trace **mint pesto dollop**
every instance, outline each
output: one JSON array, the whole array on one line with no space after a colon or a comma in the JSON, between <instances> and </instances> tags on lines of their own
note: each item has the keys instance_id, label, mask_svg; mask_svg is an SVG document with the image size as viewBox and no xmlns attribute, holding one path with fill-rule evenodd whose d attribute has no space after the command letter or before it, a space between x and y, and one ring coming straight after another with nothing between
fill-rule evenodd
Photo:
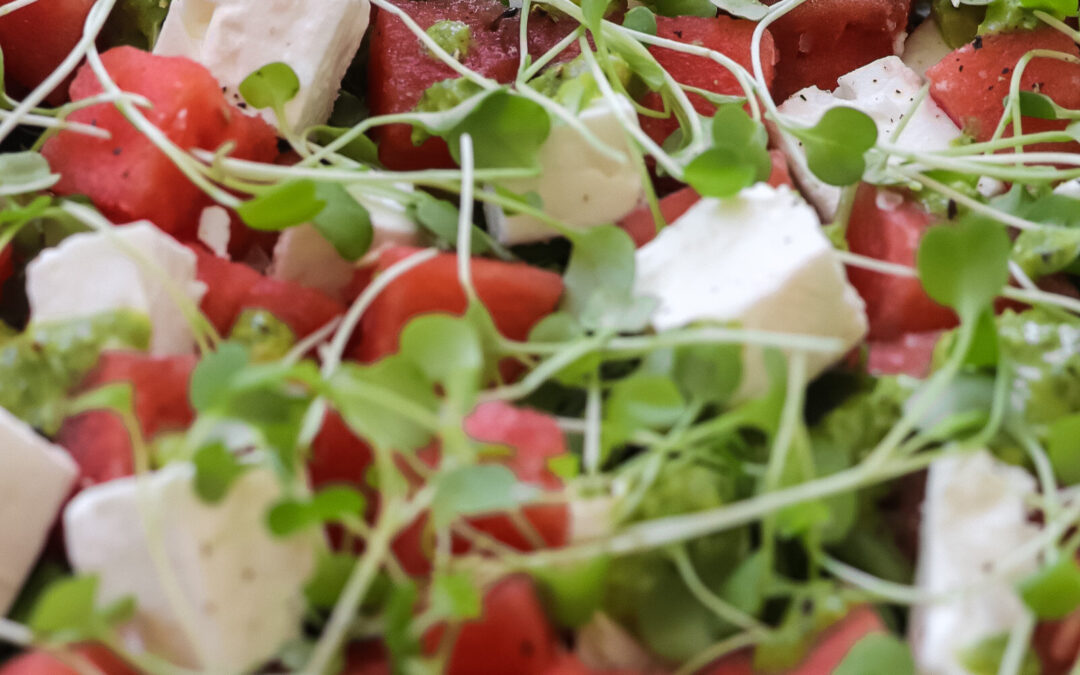
<instances>
[{"instance_id":1,"label":"mint pesto dollop","mask_svg":"<svg viewBox=\"0 0 1080 675\"><path fill-rule=\"evenodd\" d=\"M470 47L472 38L470 27L465 22L450 20L441 20L429 27L425 32L431 38L445 51L456 59L460 59L466 56Z\"/></svg>"},{"instance_id":2,"label":"mint pesto dollop","mask_svg":"<svg viewBox=\"0 0 1080 675\"><path fill-rule=\"evenodd\" d=\"M296 336L290 327L267 310L259 309L247 309L240 314L231 330L229 338L250 347L253 361L260 362L272 361L284 356L292 348L296 341Z\"/></svg>"}]
</instances>

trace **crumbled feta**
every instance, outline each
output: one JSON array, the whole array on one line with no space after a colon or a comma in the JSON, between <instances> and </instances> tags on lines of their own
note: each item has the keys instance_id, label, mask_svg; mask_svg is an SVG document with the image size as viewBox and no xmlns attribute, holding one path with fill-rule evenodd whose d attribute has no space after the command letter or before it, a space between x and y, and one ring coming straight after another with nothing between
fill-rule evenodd
<instances>
[{"instance_id":1,"label":"crumbled feta","mask_svg":"<svg viewBox=\"0 0 1080 675\"><path fill-rule=\"evenodd\" d=\"M153 355L185 354L194 351L194 339L185 315L177 305L171 292L186 296L196 307L205 292L205 285L196 279L196 255L148 221L140 221L104 232L79 233L66 238L59 246L44 251L28 265L26 286L32 320L39 322L83 317L115 309L129 309L145 313L149 317L152 328L150 351Z\"/></svg>"},{"instance_id":2,"label":"crumbled feta","mask_svg":"<svg viewBox=\"0 0 1080 675\"><path fill-rule=\"evenodd\" d=\"M891 138L918 96L923 84L921 76L894 55L870 63L839 78L837 89L830 93L814 87L808 87L796 93L778 107L780 112L793 122L808 125L816 124L828 109L840 106L854 107L869 115L877 125L879 139L891 141L909 150L930 151L948 148L962 133L929 96L924 99L897 139ZM835 215L842 189L820 181L809 169L800 141L778 133L780 143L788 156L793 173L805 196L818 210L824 220L831 221Z\"/></svg>"},{"instance_id":3,"label":"crumbled feta","mask_svg":"<svg viewBox=\"0 0 1080 675\"><path fill-rule=\"evenodd\" d=\"M539 151L540 175L533 178L505 181L499 186L522 195L533 193L539 196L545 213L573 227L585 228L615 222L633 210L643 196L642 176L628 154L626 137L615 106L606 99L598 99L580 113L579 118L583 125L603 143L623 154L623 161L617 161L588 144L579 131L560 121L554 121L549 136ZM486 204L485 211L490 230L497 240L507 245L544 241L557 236L557 232L534 217L521 214L506 214L496 205ZM637 117L630 102L619 98L621 113L636 124Z\"/></svg>"},{"instance_id":4,"label":"crumbled feta","mask_svg":"<svg viewBox=\"0 0 1080 675\"><path fill-rule=\"evenodd\" d=\"M868 329L863 302L849 283L829 241L825 238L816 214L798 195L787 187L773 188L761 182L728 199L703 199L637 252L636 294L657 298L659 304L650 321L658 332L702 321L733 322L745 328L786 333L840 338L844 347L830 353L808 353L807 357L808 376L815 376L836 361L861 340ZM749 396L763 392L767 382L760 353L755 349L747 349L740 395Z\"/></svg>"},{"instance_id":5,"label":"crumbled feta","mask_svg":"<svg viewBox=\"0 0 1080 675\"><path fill-rule=\"evenodd\" d=\"M77 466L63 449L44 440L30 426L0 407L0 526L0 617L5 614L18 594L26 577L32 569L61 508L78 474Z\"/></svg>"},{"instance_id":6,"label":"crumbled feta","mask_svg":"<svg viewBox=\"0 0 1080 675\"><path fill-rule=\"evenodd\" d=\"M237 88L248 75L269 63L284 62L292 68L300 82L299 92L285 107L288 126L297 131L324 122L328 119L346 70L357 52L369 22L370 4L368 0L173 0L154 50L155 54L186 57L205 65L233 97L240 101ZM271 124L276 124L274 113L266 109L262 113Z\"/></svg>"},{"instance_id":7,"label":"crumbled feta","mask_svg":"<svg viewBox=\"0 0 1080 675\"><path fill-rule=\"evenodd\" d=\"M902 54L902 60L906 65L921 76L925 76L927 70L938 63L953 51L946 43L936 22L932 16L925 19L906 39Z\"/></svg>"},{"instance_id":8,"label":"crumbled feta","mask_svg":"<svg viewBox=\"0 0 1080 675\"><path fill-rule=\"evenodd\" d=\"M928 675L968 675L968 671L959 664L958 653L982 640L1010 630L1024 615L1026 610L1013 585L1037 567L1034 559L1000 573L995 567L1038 534L1040 528L1029 520L1025 500L1036 492L1036 482L1025 470L1002 463L985 450L970 453L948 456L933 463L929 469L920 532L921 543L917 571L917 587L930 594L957 593L940 603L917 606L912 613L910 639L919 671Z\"/></svg>"},{"instance_id":9,"label":"crumbled feta","mask_svg":"<svg viewBox=\"0 0 1080 675\"><path fill-rule=\"evenodd\" d=\"M76 572L99 575L101 601L107 603L131 594L138 604L132 627L139 642L149 650L183 666L221 673L247 672L274 656L284 643L298 635L304 609L303 586L314 569L315 532L277 539L266 529L266 511L282 494L276 476L267 469L253 469L238 478L220 504L204 504L194 492L192 466L175 463L147 476L123 478L86 489L71 501L63 516L68 556ZM159 547L163 565L155 564L154 547ZM178 609L172 600L182 600L187 606ZM193 625L185 626L184 611Z\"/></svg>"},{"instance_id":10,"label":"crumbled feta","mask_svg":"<svg viewBox=\"0 0 1080 675\"><path fill-rule=\"evenodd\" d=\"M229 214L224 208L215 205L204 208L200 215L197 235L200 242L207 246L217 257L228 258L228 247L231 236L231 224Z\"/></svg>"}]
</instances>

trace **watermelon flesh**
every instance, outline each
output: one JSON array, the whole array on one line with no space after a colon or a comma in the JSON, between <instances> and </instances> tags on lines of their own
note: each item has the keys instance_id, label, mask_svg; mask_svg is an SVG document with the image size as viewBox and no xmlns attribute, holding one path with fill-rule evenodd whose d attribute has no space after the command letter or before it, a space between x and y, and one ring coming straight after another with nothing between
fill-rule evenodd
<instances>
[{"instance_id":1,"label":"watermelon flesh","mask_svg":"<svg viewBox=\"0 0 1080 675\"><path fill-rule=\"evenodd\" d=\"M406 112L414 109L426 89L437 82L458 76L454 71L430 54L400 18L384 11L376 11L372 21L368 96L373 114L378 115ZM471 29L471 45L462 59L463 66L501 83L509 82L516 77L519 61L519 17L498 0L400 0L395 3L424 30L440 20L461 21ZM404 123L376 128L375 135L380 145L379 158L386 167L397 170L416 170L428 168L450 168L455 166L444 141L432 137L416 147L412 142L412 127ZM569 19L557 23L543 15L529 17L529 50L534 56L544 53L578 25ZM568 49L563 58L577 53Z\"/></svg>"},{"instance_id":2,"label":"watermelon flesh","mask_svg":"<svg viewBox=\"0 0 1080 675\"><path fill-rule=\"evenodd\" d=\"M725 16L703 17L682 16L678 17L657 17L657 36L714 50L728 56L751 72L751 44L755 23ZM687 54L659 46L650 46L649 51L677 82L725 95L742 96L744 92L734 74L722 65L708 58ZM666 118L640 117L641 128L657 143L661 143L678 128L678 120L673 115ZM762 60L766 81L772 83L777 56L771 33L766 32L761 42ZM688 97L696 110L703 115L712 116L716 107L698 94L690 93ZM644 106L658 111L663 110L662 98L658 92L650 92L641 100Z\"/></svg>"},{"instance_id":3,"label":"watermelon flesh","mask_svg":"<svg viewBox=\"0 0 1080 675\"><path fill-rule=\"evenodd\" d=\"M60 178L53 191L61 195L86 194L109 219L121 223L146 219L183 242L195 238L202 209L212 201L193 183L149 139L126 120L113 104L99 104L72 113L68 120L97 126L111 132L110 140L62 130L44 145L42 152ZM128 46L106 51L101 57L106 70L121 89L145 96L154 106L141 112L183 151L195 148L214 150L229 140L236 144L231 157L269 162L277 156L276 132L260 118L250 117L227 102L215 78L203 66L185 58L156 56ZM103 92L100 83L88 66L81 67L70 89L72 100L80 100Z\"/></svg>"},{"instance_id":4,"label":"watermelon flesh","mask_svg":"<svg viewBox=\"0 0 1080 675\"><path fill-rule=\"evenodd\" d=\"M1080 55L1080 48L1068 37L1053 28L985 36L953 52L927 71L933 98L958 126L978 141L986 141L992 137L1004 112L1003 101L1008 94L1014 67L1019 59L1029 51L1036 49L1059 51L1074 56ZM1034 58L1025 69L1021 81L1021 90L1041 92L1066 108L1080 108L1080 65L1047 58ZM1069 122L1026 117L1021 120L1023 133L1031 133L1064 129ZM1070 142L1031 145L1026 150L1080 152L1080 145ZM1012 136L1012 124L1006 129L1006 136Z\"/></svg>"},{"instance_id":5,"label":"watermelon flesh","mask_svg":"<svg viewBox=\"0 0 1080 675\"><path fill-rule=\"evenodd\" d=\"M912 0L809 0L768 26L780 53L773 93L776 100L785 100L799 90L814 84L824 90L835 90L838 77L880 58L898 53L902 47ZM775 4L780 0L764 0L767 5Z\"/></svg>"}]
</instances>

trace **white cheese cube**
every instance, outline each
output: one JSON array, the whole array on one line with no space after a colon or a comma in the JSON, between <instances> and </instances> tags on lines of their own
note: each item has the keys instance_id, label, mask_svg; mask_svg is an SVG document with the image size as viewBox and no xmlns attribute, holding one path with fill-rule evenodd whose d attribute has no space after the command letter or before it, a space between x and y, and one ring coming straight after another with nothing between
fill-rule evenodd
<instances>
[{"instance_id":1,"label":"white cheese cube","mask_svg":"<svg viewBox=\"0 0 1080 675\"><path fill-rule=\"evenodd\" d=\"M33 429L4 409L0 407L0 617L5 614L18 594L27 576L35 564L50 530L77 476L78 469L66 451L44 440Z\"/></svg>"},{"instance_id":2,"label":"white cheese cube","mask_svg":"<svg viewBox=\"0 0 1080 675\"><path fill-rule=\"evenodd\" d=\"M600 152L586 141L578 130L558 120L553 121L550 134L539 151L540 175L533 178L505 181L500 186L518 194L536 193L541 199L545 213L573 227L584 228L613 223L632 211L643 196L642 176L627 152L626 138L614 105L606 99L598 99L580 113L579 118L583 125L603 143L623 154L621 162ZM556 237L558 233L534 217L521 214L506 214L497 206L487 204L485 211L490 231L501 244L510 245L543 241ZM620 97L618 105L622 108L622 114L637 124L637 116L629 102Z\"/></svg>"},{"instance_id":3,"label":"white cheese cube","mask_svg":"<svg viewBox=\"0 0 1080 675\"><path fill-rule=\"evenodd\" d=\"M229 258L228 248L231 237L231 222L229 214L224 208L215 205L204 208L200 215L197 234L198 240L202 243L215 255L222 258Z\"/></svg>"},{"instance_id":4,"label":"white cheese cube","mask_svg":"<svg viewBox=\"0 0 1080 675\"><path fill-rule=\"evenodd\" d=\"M173 0L154 50L156 54L187 57L206 66L231 95L240 101L237 88L248 75L269 63L284 62L292 68L300 82L299 92L285 107L288 126L297 131L323 123L328 119L346 70L357 52L369 22L370 4L368 0ZM261 114L272 124L276 124L274 114L266 109Z\"/></svg>"},{"instance_id":5,"label":"white cheese cube","mask_svg":"<svg viewBox=\"0 0 1080 675\"><path fill-rule=\"evenodd\" d=\"M1025 470L1002 463L985 450L970 453L945 457L930 465L920 529L921 544L917 569L917 586L929 594L960 593L944 602L919 606L913 610L909 638L920 673L928 675L969 675L959 662L958 653L986 638L1008 632L1027 612L1013 585L1037 568L1034 559L1000 574L996 565L1038 535L1040 528L1030 521L1024 499L1036 493L1036 482Z\"/></svg>"},{"instance_id":6,"label":"white cheese cube","mask_svg":"<svg viewBox=\"0 0 1080 675\"><path fill-rule=\"evenodd\" d=\"M637 252L636 293L660 301L650 321L658 332L702 321L733 322L745 328L794 334L834 337L841 340L844 347L832 353L807 353L808 377L816 375L836 361L861 340L868 329L863 302L849 283L829 241L823 234L816 213L789 187L775 188L761 182L728 199L703 199ZM768 384L759 350L747 348L740 397L762 394Z\"/></svg>"},{"instance_id":7,"label":"white cheese cube","mask_svg":"<svg viewBox=\"0 0 1080 675\"><path fill-rule=\"evenodd\" d=\"M66 508L64 518L67 553L76 572L99 575L101 600L106 603L131 594L138 604L132 627L144 648L184 666L220 673L245 673L274 656L284 643L298 635L304 606L303 586L313 571L317 537L313 532L278 540L266 529L266 509L282 496L277 477L267 469L252 469L238 479L221 502L213 506L202 502L194 492L192 466L174 463L144 478L123 478L84 490ZM181 609L172 604L162 572L169 575L194 623L189 641ZM157 545L167 563L158 568L150 551ZM153 535L148 535L145 523L153 523Z\"/></svg>"},{"instance_id":8,"label":"white cheese cube","mask_svg":"<svg viewBox=\"0 0 1080 675\"><path fill-rule=\"evenodd\" d=\"M909 150L928 151L947 149L962 133L929 96L924 99L897 139L891 137L911 107L923 85L921 76L902 62L899 57L889 55L838 78L838 89L831 93L812 87L801 90L779 106L780 112L791 121L807 125L815 125L829 108L841 106L853 107L867 114L877 125L879 139L892 141ZM835 216L842 189L820 181L809 169L799 140L780 134L778 140L788 156L793 173L805 196L818 210L824 220L831 221Z\"/></svg>"},{"instance_id":9,"label":"white cheese cube","mask_svg":"<svg viewBox=\"0 0 1080 675\"><path fill-rule=\"evenodd\" d=\"M106 232L78 233L67 238L58 246L43 252L27 266L27 290L32 320L36 322L71 319L118 309L131 309L149 316L152 328L150 351L153 355L186 354L194 350L194 340L190 327L169 291L186 296L196 307L205 292L205 285L196 279L196 255L148 221L140 221Z\"/></svg>"},{"instance_id":10,"label":"white cheese cube","mask_svg":"<svg viewBox=\"0 0 1080 675\"><path fill-rule=\"evenodd\" d=\"M902 57L904 63L921 76L925 76L927 70L938 63L953 51L946 43L936 22L932 16L922 22L907 38L905 42Z\"/></svg>"},{"instance_id":11,"label":"white cheese cube","mask_svg":"<svg viewBox=\"0 0 1080 675\"><path fill-rule=\"evenodd\" d=\"M340 298L354 276L356 264L341 257L331 243L324 238L313 225L303 225L287 229L281 234L273 252L273 262L268 273L273 277L298 283L304 286L320 290L334 297ZM395 245L416 245L419 241L419 228L407 215L405 205L388 197L372 196L353 188L348 191L368 210L373 231L372 243L367 257L373 257L383 248ZM411 192L411 185L403 184L395 187Z\"/></svg>"}]
</instances>

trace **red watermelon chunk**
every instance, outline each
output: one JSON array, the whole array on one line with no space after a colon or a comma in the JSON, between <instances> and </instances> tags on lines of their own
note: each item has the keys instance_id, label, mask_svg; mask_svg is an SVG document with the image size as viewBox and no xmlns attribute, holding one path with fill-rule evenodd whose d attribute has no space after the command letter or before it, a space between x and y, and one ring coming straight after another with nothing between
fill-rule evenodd
<instances>
[{"instance_id":1,"label":"red watermelon chunk","mask_svg":"<svg viewBox=\"0 0 1080 675\"><path fill-rule=\"evenodd\" d=\"M950 328L956 325L957 319L952 310L937 304L928 297L917 278L892 275L849 266L847 276L865 301L871 340L891 340L910 332L926 332ZM878 200L878 189L864 183L859 187L847 230L847 241L853 253L888 262L914 267L919 243L922 235L937 219L911 200L905 200L895 207L885 199Z\"/></svg>"},{"instance_id":2,"label":"red watermelon chunk","mask_svg":"<svg viewBox=\"0 0 1080 675\"><path fill-rule=\"evenodd\" d=\"M617 224L627 231L638 247L644 246L656 236L656 224L648 204L638 207ZM666 223L670 224L680 217L701 198L691 187L686 187L659 199L659 206ZM782 185L793 187L785 156L780 150L771 150L772 172L767 182L776 188Z\"/></svg>"},{"instance_id":3,"label":"red watermelon chunk","mask_svg":"<svg viewBox=\"0 0 1080 675\"><path fill-rule=\"evenodd\" d=\"M0 675L80 675L84 670L73 667L64 661L45 650L33 650L22 654L4 663L0 670ZM135 675L136 671L105 647L97 644L75 645L71 650L95 668L95 672L105 675Z\"/></svg>"},{"instance_id":4,"label":"red watermelon chunk","mask_svg":"<svg viewBox=\"0 0 1080 675\"><path fill-rule=\"evenodd\" d=\"M836 89L838 77L877 59L897 53L906 30L912 0L808 0L769 26L780 52L773 92L777 100L783 100L802 88L813 85L826 90ZM780 0L765 0L769 6Z\"/></svg>"},{"instance_id":5,"label":"red watermelon chunk","mask_svg":"<svg viewBox=\"0 0 1080 675\"><path fill-rule=\"evenodd\" d=\"M555 664L560 654L559 639L544 611L543 606L530 580L524 576L512 576L500 581L484 595L481 617L464 624L454 642L445 671L449 675L543 675ZM444 630L441 626L430 630L424 640L425 651L433 653L438 649Z\"/></svg>"},{"instance_id":6,"label":"red watermelon chunk","mask_svg":"<svg viewBox=\"0 0 1080 675\"><path fill-rule=\"evenodd\" d=\"M183 429L192 423L194 415L188 400L188 383L197 359L194 355L155 357L133 352L104 352L96 367L83 381L79 391L88 391L111 383L130 382L133 390L134 411L144 436L148 441L160 432ZM68 450L80 468L80 488L133 474L134 465L130 437L119 417L111 411L91 411L66 419L58 434L57 442Z\"/></svg>"},{"instance_id":7,"label":"red watermelon chunk","mask_svg":"<svg viewBox=\"0 0 1080 675\"><path fill-rule=\"evenodd\" d=\"M927 71L932 96L956 124L979 141L990 140L1004 112L1003 101L1008 94L1014 66L1023 55L1033 49L1054 50L1077 56L1080 49L1070 38L1052 28L986 36L953 52ZM1021 79L1021 90L1042 92L1066 108L1080 108L1080 65L1044 58L1035 58L1027 66ZM1064 129L1068 121L1044 120L1026 117L1021 120L1024 133ZM1027 150L1051 150L1074 152L1080 149L1074 142L1028 146ZM1005 135L1012 136L1011 123Z\"/></svg>"},{"instance_id":8,"label":"red watermelon chunk","mask_svg":"<svg viewBox=\"0 0 1080 675\"><path fill-rule=\"evenodd\" d=\"M86 194L103 213L118 223L147 218L165 231L182 240L194 239L201 210L212 201L182 174L163 152L126 120L112 104L100 104L72 113L68 119L104 128L113 135L107 140L63 130L45 144L42 151L54 171L62 176L54 189L59 195ZM275 131L260 118L248 116L227 102L215 78L203 66L188 59L158 56L130 47L119 47L102 54L104 66L121 89L145 96L154 105L142 113L181 149L200 148L214 150L229 140L235 143L232 157L271 162L277 154ZM82 66L70 88L72 100L84 99L102 92L101 84L87 66Z\"/></svg>"},{"instance_id":9,"label":"red watermelon chunk","mask_svg":"<svg viewBox=\"0 0 1080 675\"><path fill-rule=\"evenodd\" d=\"M84 23L94 0L37 0L37 2L17 10L0 18L0 47L3 51L4 61L4 74L8 82L27 90L33 89L50 75L68 55L82 36ZM65 100L64 92L62 87L49 96L50 103L59 104ZM8 4L13 0L0 0L0 6Z\"/></svg>"},{"instance_id":10,"label":"red watermelon chunk","mask_svg":"<svg viewBox=\"0 0 1080 675\"><path fill-rule=\"evenodd\" d=\"M400 333L411 318L428 313L462 314L466 309L467 300L458 280L456 254L446 252L413 268L393 281L374 301L361 320L359 342L349 355L363 362L371 362L398 351ZM472 261L473 281L479 296L500 332L511 339L523 340L538 321L554 310L562 293L562 279L557 274L524 264L477 258ZM376 266L376 275L417 251L410 247L393 247L382 252Z\"/></svg>"},{"instance_id":11,"label":"red watermelon chunk","mask_svg":"<svg viewBox=\"0 0 1080 675\"><path fill-rule=\"evenodd\" d=\"M751 42L756 23L724 16L712 17L683 16L679 17L657 17L657 36L701 47L705 47L724 54L751 71ZM722 65L708 58L687 54L662 47L650 46L649 50L661 65L679 82L724 95L742 95L743 91L734 75ZM658 118L642 116L640 120L642 128L655 142L661 143L679 127L676 117ZM766 31L762 41L762 61L766 79L771 85L777 56L772 35ZM715 106L696 93L688 95L698 113L709 115L715 113ZM642 100L643 105L654 110L663 110L663 104L659 92L649 92Z\"/></svg>"},{"instance_id":12,"label":"red watermelon chunk","mask_svg":"<svg viewBox=\"0 0 1080 675\"><path fill-rule=\"evenodd\" d=\"M345 311L344 305L320 291L302 286L294 282L265 277L247 265L226 260L193 246L198 258L198 278L208 286L200 308L221 335L228 335L240 313L246 309L264 309L289 326L298 339L307 336Z\"/></svg>"},{"instance_id":13,"label":"red watermelon chunk","mask_svg":"<svg viewBox=\"0 0 1080 675\"><path fill-rule=\"evenodd\" d=\"M372 112L377 115L405 112L414 108L427 88L439 81L458 76L453 70L429 54L419 40L399 18L385 11L377 11L372 24L368 93ZM472 41L462 63L472 70L502 83L511 81L516 76L519 60L519 20L516 15L506 16L507 6L497 0L397 0L397 4L424 30L440 20L462 21L470 26ZM454 167L454 163L442 139L430 139L416 147L411 142L412 126L400 124L381 127L375 132L380 145L379 160L389 168L400 170ZM575 22L567 20L555 22L545 16L530 16L528 45L531 53L541 54L578 26Z\"/></svg>"}]
</instances>

